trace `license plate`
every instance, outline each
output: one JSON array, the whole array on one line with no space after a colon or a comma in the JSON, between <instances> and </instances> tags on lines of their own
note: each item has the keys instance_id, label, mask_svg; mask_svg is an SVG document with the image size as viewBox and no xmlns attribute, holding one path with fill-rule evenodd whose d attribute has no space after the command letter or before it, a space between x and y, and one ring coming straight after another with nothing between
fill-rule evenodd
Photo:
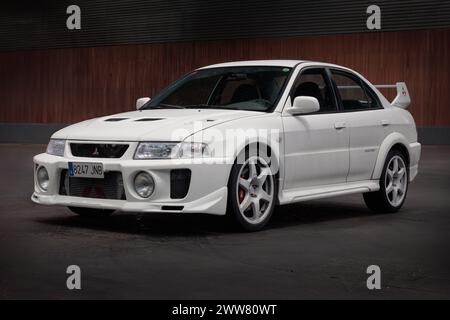
<instances>
[{"instance_id":1,"label":"license plate","mask_svg":"<svg viewBox=\"0 0 450 320\"><path fill-rule=\"evenodd\" d=\"M102 163L90 163L80 162L82 163L74 162L69 162L69 176L71 177L94 178L104 178L103 165Z\"/></svg>"}]
</instances>

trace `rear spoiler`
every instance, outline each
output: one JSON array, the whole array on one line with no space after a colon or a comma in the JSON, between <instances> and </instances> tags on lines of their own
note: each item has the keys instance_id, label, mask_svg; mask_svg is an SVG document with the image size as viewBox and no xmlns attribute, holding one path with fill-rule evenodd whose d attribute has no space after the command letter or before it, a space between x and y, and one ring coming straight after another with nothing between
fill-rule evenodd
<instances>
[{"instance_id":1,"label":"rear spoiler","mask_svg":"<svg viewBox=\"0 0 450 320\"><path fill-rule=\"evenodd\" d=\"M397 94L393 101L391 103L392 106L398 107L403 109L407 109L411 102L410 96L405 82L398 82L394 85L375 85L376 88L396 88L397 90Z\"/></svg>"}]
</instances>

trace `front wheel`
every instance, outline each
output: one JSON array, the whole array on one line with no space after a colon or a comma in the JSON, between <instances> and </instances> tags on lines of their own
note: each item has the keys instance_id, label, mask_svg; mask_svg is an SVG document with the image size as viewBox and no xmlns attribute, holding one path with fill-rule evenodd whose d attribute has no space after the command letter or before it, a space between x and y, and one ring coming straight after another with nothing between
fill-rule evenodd
<instances>
[{"instance_id":1,"label":"front wheel","mask_svg":"<svg viewBox=\"0 0 450 320\"><path fill-rule=\"evenodd\" d=\"M231 171L228 189L228 215L243 229L247 231L257 231L262 229L268 222L274 210L276 193L276 181L269 165L267 161L261 157L257 156L252 156L247 158L244 164L235 163Z\"/></svg>"},{"instance_id":2,"label":"front wheel","mask_svg":"<svg viewBox=\"0 0 450 320\"><path fill-rule=\"evenodd\" d=\"M379 191L367 193L363 195L367 206L373 211L383 213L390 213L397 212L401 208L405 201L408 188L408 170L406 164L407 163L403 154L399 151L394 149L389 152L385 162L380 180L380 187Z\"/></svg>"},{"instance_id":3,"label":"front wheel","mask_svg":"<svg viewBox=\"0 0 450 320\"><path fill-rule=\"evenodd\" d=\"M88 208L76 207L68 207L68 209L74 213L79 215L83 217L94 217L105 218L110 216L115 210L101 209Z\"/></svg>"}]
</instances>

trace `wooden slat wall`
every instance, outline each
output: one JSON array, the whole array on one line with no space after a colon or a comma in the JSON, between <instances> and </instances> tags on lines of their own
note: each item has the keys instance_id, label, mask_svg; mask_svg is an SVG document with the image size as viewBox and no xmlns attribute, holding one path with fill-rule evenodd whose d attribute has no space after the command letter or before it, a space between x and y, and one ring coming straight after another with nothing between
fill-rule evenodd
<instances>
[{"instance_id":1,"label":"wooden slat wall","mask_svg":"<svg viewBox=\"0 0 450 320\"><path fill-rule=\"evenodd\" d=\"M450 126L450 29L354 34L267 39L210 41L84 48L40 50L0 53L0 122L61 123L71 123L90 118L134 109L135 97L152 96L175 79L197 67L225 61L256 59L304 59L336 63L356 69L374 83L383 84L404 80L408 85L413 102L410 108L419 126Z\"/></svg>"}]
</instances>

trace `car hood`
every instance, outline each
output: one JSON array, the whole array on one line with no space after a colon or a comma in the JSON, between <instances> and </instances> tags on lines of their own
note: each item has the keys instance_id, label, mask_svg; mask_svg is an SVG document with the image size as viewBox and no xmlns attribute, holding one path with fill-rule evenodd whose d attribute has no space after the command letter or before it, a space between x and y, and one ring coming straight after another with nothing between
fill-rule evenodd
<instances>
[{"instance_id":1,"label":"car hood","mask_svg":"<svg viewBox=\"0 0 450 320\"><path fill-rule=\"evenodd\" d=\"M57 139L119 141L171 141L175 140L180 141L198 131L226 122L241 118L254 116L262 114L261 112L249 111L231 110L213 109L209 110L203 109L154 109L122 113L104 117L97 118L85 121L69 126L56 132L52 137Z\"/></svg>"}]
</instances>

